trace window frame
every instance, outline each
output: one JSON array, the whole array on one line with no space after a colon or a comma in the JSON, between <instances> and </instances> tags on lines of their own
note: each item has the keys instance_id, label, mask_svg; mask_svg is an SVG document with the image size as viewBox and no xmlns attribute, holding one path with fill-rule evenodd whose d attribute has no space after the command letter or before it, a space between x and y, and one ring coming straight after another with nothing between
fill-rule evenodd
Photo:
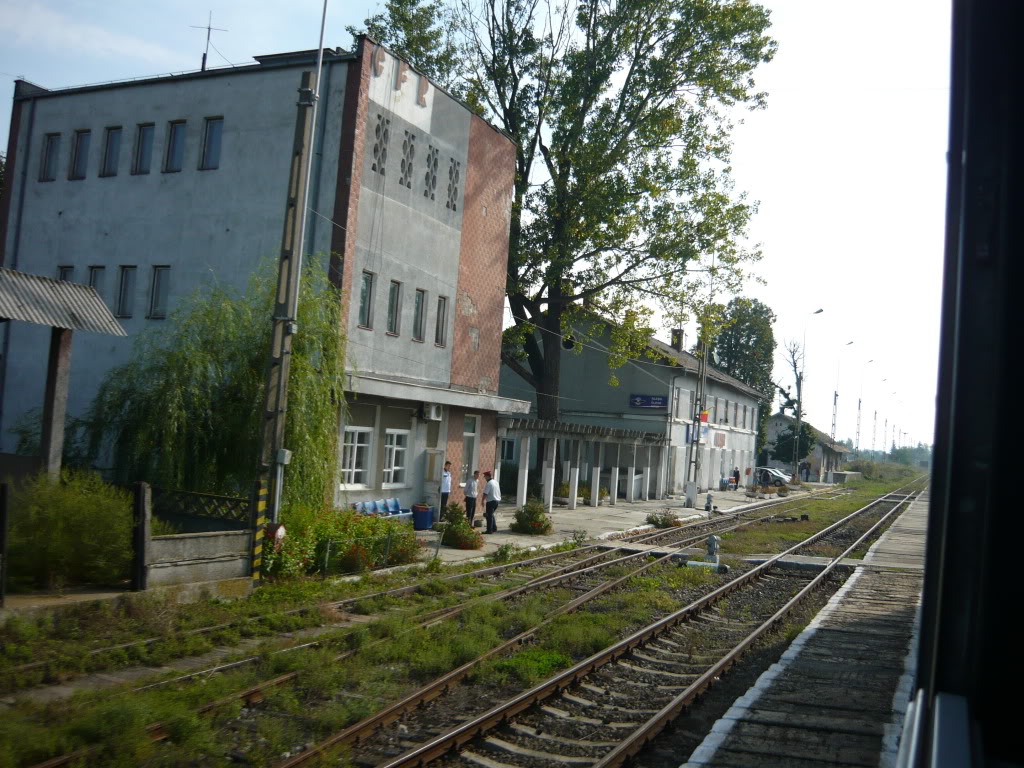
<instances>
[{"instance_id":1,"label":"window frame","mask_svg":"<svg viewBox=\"0 0 1024 768\"><path fill-rule=\"evenodd\" d=\"M347 479L355 480L354 472L364 473L368 482L372 475L373 447L374 441L375 427L351 426L344 426L342 434L342 447L339 465L341 479L339 490L364 490L373 487L367 482L346 482ZM361 469L346 466L346 449L350 446L359 449L365 448L366 454L365 467ZM357 442L349 443L347 438L349 434L367 434L367 442L363 444ZM353 461L358 456L358 449L350 453L350 457ZM355 463L350 460L349 464Z\"/></svg>"},{"instance_id":2,"label":"window frame","mask_svg":"<svg viewBox=\"0 0 1024 768\"><path fill-rule=\"evenodd\" d=\"M136 127L136 136L131 175L147 175L151 172L152 164L152 155L155 142L155 123L139 123ZM145 150L143 139L143 134L148 129L149 140L148 145L148 151L144 153L146 162L144 171L141 168L141 161Z\"/></svg>"},{"instance_id":3,"label":"window frame","mask_svg":"<svg viewBox=\"0 0 1024 768\"><path fill-rule=\"evenodd\" d=\"M447 346L447 322L448 296L437 296L437 315L435 321L435 346L443 348Z\"/></svg>"},{"instance_id":4,"label":"window frame","mask_svg":"<svg viewBox=\"0 0 1024 768\"><path fill-rule=\"evenodd\" d=\"M129 319L133 317L134 309L135 282L137 274L137 265L119 265L119 275L115 317Z\"/></svg>"},{"instance_id":5,"label":"window frame","mask_svg":"<svg viewBox=\"0 0 1024 768\"><path fill-rule=\"evenodd\" d=\"M515 463L516 459L515 450L515 439L504 437L500 438L499 451L499 462ZM508 447L510 455L507 458L505 448Z\"/></svg>"},{"instance_id":6,"label":"window frame","mask_svg":"<svg viewBox=\"0 0 1024 768\"><path fill-rule=\"evenodd\" d=\"M74 136L68 176L68 180L83 180L87 177L88 165L88 158L91 141L91 129L82 129L74 131ZM83 153L83 139L85 144Z\"/></svg>"},{"instance_id":7,"label":"window frame","mask_svg":"<svg viewBox=\"0 0 1024 768\"><path fill-rule=\"evenodd\" d=\"M400 335L401 321L401 302L402 282L391 279L389 286L387 318L386 319L386 331L387 335L398 337Z\"/></svg>"},{"instance_id":8,"label":"window frame","mask_svg":"<svg viewBox=\"0 0 1024 768\"><path fill-rule=\"evenodd\" d=\"M57 280L60 281L74 282L73 278L75 269L73 265L58 265L57 270Z\"/></svg>"},{"instance_id":9,"label":"window frame","mask_svg":"<svg viewBox=\"0 0 1024 768\"><path fill-rule=\"evenodd\" d=\"M428 299L427 291L423 289L416 289L415 293L414 310L412 340L421 343L425 342L425 330Z\"/></svg>"},{"instance_id":10,"label":"window frame","mask_svg":"<svg viewBox=\"0 0 1024 768\"><path fill-rule=\"evenodd\" d=\"M168 122L166 145L162 173L178 173L183 170L185 162L185 145L187 120L173 120ZM175 145L175 138L180 135L180 160L177 167L172 167L171 163L172 155Z\"/></svg>"},{"instance_id":11,"label":"window frame","mask_svg":"<svg viewBox=\"0 0 1024 768\"><path fill-rule=\"evenodd\" d=\"M374 295L377 274L368 270L362 270L360 289L360 298L358 310L357 326L369 330L373 330ZM367 284L367 277L369 280Z\"/></svg>"},{"instance_id":12,"label":"window frame","mask_svg":"<svg viewBox=\"0 0 1024 768\"><path fill-rule=\"evenodd\" d=\"M40 161L39 178L39 182L51 182L56 180L58 171L60 148L63 133L58 132L54 133L45 133Z\"/></svg>"},{"instance_id":13,"label":"window frame","mask_svg":"<svg viewBox=\"0 0 1024 768\"><path fill-rule=\"evenodd\" d=\"M202 148L200 155L199 170L218 170L223 142L223 134L224 120L223 116L205 117ZM216 141L216 156L211 165L209 156L210 152L210 138L211 126L215 125L219 125L219 134Z\"/></svg>"},{"instance_id":14,"label":"window frame","mask_svg":"<svg viewBox=\"0 0 1024 768\"><path fill-rule=\"evenodd\" d=\"M167 265L152 265L149 308L146 315L147 319L167 319L167 307L169 296L169 280L171 267ZM157 307L158 296L158 286L162 292L163 308Z\"/></svg>"},{"instance_id":15,"label":"window frame","mask_svg":"<svg viewBox=\"0 0 1024 768\"><path fill-rule=\"evenodd\" d=\"M408 459L411 446L411 430L405 429L393 429L389 428L385 430L384 443L384 458L382 472L382 489L402 489L411 487L409 480L409 464ZM389 440L392 437L396 438L401 437L405 438L405 446L389 445ZM399 452L403 455L401 464L396 466L395 461L396 456ZM394 477L395 470L401 472L400 479L396 481Z\"/></svg>"},{"instance_id":16,"label":"window frame","mask_svg":"<svg viewBox=\"0 0 1024 768\"><path fill-rule=\"evenodd\" d=\"M102 297L102 290L105 277L105 265L88 265L88 285L92 288Z\"/></svg>"},{"instance_id":17,"label":"window frame","mask_svg":"<svg viewBox=\"0 0 1024 768\"><path fill-rule=\"evenodd\" d=\"M99 176L103 178L117 177L119 169L119 162L122 134L122 126L109 126L105 129L104 142L104 152ZM111 153L111 140L116 135L116 149ZM111 157L113 157L113 163L111 168Z\"/></svg>"}]
</instances>

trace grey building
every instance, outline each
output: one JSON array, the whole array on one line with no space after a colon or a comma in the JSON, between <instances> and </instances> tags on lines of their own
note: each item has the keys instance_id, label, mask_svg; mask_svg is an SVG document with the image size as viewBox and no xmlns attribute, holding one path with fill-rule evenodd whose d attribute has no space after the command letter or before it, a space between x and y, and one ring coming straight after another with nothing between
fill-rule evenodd
<instances>
[{"instance_id":1,"label":"grey building","mask_svg":"<svg viewBox=\"0 0 1024 768\"><path fill-rule=\"evenodd\" d=\"M345 301L352 408L339 430L339 501L396 496L409 503L430 496L444 455L461 467L494 464L496 412L522 412L527 405L497 396L503 286L492 277L505 271L514 162L513 142L404 61L364 37L353 51L325 50L309 202L307 248L315 268L327 269ZM129 333L129 339L76 338L68 410L74 416L86 410L106 372L129 359L133 338L144 330L166 326L178 301L214 281L241 290L259 267L276 261L281 240L300 76L315 67L316 51L257 56L253 65L75 88L45 89L20 80L16 83L9 144L7 182L0 196L0 265L25 272L93 285ZM0 332L0 450L12 449L11 425L36 403L32 385L45 373L45 330L6 326Z\"/></svg>"},{"instance_id":2,"label":"grey building","mask_svg":"<svg viewBox=\"0 0 1024 768\"><path fill-rule=\"evenodd\" d=\"M829 436L809 423L816 441L810 455L802 461L807 463L807 468L801 479L812 481L827 481L830 472L841 470L850 451L841 443L831 441ZM780 411L770 417L767 424L766 447L770 451L776 444L780 435L791 427L795 428L796 420ZM792 460L770 459L767 465L791 473L793 469Z\"/></svg>"},{"instance_id":3,"label":"grey building","mask_svg":"<svg viewBox=\"0 0 1024 768\"><path fill-rule=\"evenodd\" d=\"M649 343L650 359L630 360L623 367L610 371L608 361L609 335L606 327L602 332L570 350L562 350L560 418L562 422L655 433L668 437L668 449L652 460L659 487L674 495L683 494L692 450L700 450L700 473L696 480L699 489L717 488L720 479L730 476L737 467L741 472L741 486L750 484L756 460L755 449L758 411L764 398L760 392L709 366L706 391L707 423L695 444L692 440L698 361L693 355L652 338ZM532 412L536 414L536 398L530 386L511 368L503 364L500 392L507 397L530 399ZM511 460L516 450L507 440L501 447L503 457ZM609 383L613 373L618 380L617 387Z\"/></svg>"}]
</instances>

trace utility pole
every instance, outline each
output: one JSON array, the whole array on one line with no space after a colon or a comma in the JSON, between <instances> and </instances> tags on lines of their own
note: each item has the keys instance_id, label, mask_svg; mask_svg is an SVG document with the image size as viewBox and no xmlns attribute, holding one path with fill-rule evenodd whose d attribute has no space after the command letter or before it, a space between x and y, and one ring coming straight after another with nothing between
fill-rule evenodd
<instances>
[{"instance_id":1,"label":"utility pole","mask_svg":"<svg viewBox=\"0 0 1024 768\"><path fill-rule=\"evenodd\" d=\"M285 466L290 462L291 453L284 445L287 410L288 383L294 334L298 331L297 315L308 206L307 200L311 173L312 145L323 59L323 43L328 0L324 0L316 72L303 72L300 80L278 274L272 323L271 347L265 384L262 442L259 456L252 566L253 580L261 579L263 539L267 522L279 523Z\"/></svg>"},{"instance_id":2,"label":"utility pole","mask_svg":"<svg viewBox=\"0 0 1024 768\"><path fill-rule=\"evenodd\" d=\"M701 459L700 438L702 426L702 415L705 409L707 370L707 359L709 355L709 346L702 331L701 350L698 360L699 362L694 401L693 422L689 459L687 471L687 499L689 503L691 495L689 491L692 482L693 490L692 497L695 504Z\"/></svg>"},{"instance_id":3,"label":"utility pole","mask_svg":"<svg viewBox=\"0 0 1024 768\"><path fill-rule=\"evenodd\" d=\"M871 448L873 455L876 447L877 423L877 409L874 411Z\"/></svg>"},{"instance_id":4,"label":"utility pole","mask_svg":"<svg viewBox=\"0 0 1024 768\"><path fill-rule=\"evenodd\" d=\"M802 396L803 372L802 370L796 374L797 403L796 414L796 435L793 448L793 477L799 479L799 447L801 431L802 415Z\"/></svg>"}]
</instances>

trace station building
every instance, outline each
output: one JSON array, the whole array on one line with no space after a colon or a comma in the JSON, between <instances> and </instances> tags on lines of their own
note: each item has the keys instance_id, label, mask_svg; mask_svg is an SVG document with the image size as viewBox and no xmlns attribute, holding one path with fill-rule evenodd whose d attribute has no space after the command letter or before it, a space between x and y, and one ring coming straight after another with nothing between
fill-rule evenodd
<instances>
[{"instance_id":1,"label":"station building","mask_svg":"<svg viewBox=\"0 0 1024 768\"><path fill-rule=\"evenodd\" d=\"M848 448L841 443L832 441L829 436L812 425L808 424L815 438L815 443L809 456L802 461L809 465L805 476L800 477L812 482L829 481L831 471L841 471L850 452ZM767 425L766 449L773 448L782 434L791 428L796 429L796 419L780 411L769 418ZM790 474L793 469L792 461L770 459L767 465Z\"/></svg>"},{"instance_id":2,"label":"station building","mask_svg":"<svg viewBox=\"0 0 1024 768\"><path fill-rule=\"evenodd\" d=\"M682 349L681 334L675 347L652 337L648 343L649 356L627 361L625 365L613 371L609 369L610 326L606 324L597 332L580 333L578 337L587 341L563 343L560 380L561 384L560 422L639 434L633 437L588 440L585 430L578 436L583 439L581 477L593 477L592 468L597 465L603 487L616 486L617 496L630 500L684 495L692 452L700 450L700 467L696 482L699 489L718 489L721 478L727 478L739 467L742 487L753 483L758 417L765 395L708 365L706 391L707 423L694 435L693 420L699 359ZM501 394L511 398L530 398L532 413L536 414L536 395L528 383L508 365L502 365ZM503 435L500 450L504 461L521 463L518 442L527 430L516 430L521 436ZM560 454L569 463L572 447L564 440ZM619 383L610 383L612 373Z\"/></svg>"},{"instance_id":3,"label":"station building","mask_svg":"<svg viewBox=\"0 0 1024 768\"><path fill-rule=\"evenodd\" d=\"M311 268L323 268L341 289L347 318L349 409L339 426L339 502L398 496L406 504L436 498L437 480L445 457L462 473L495 464L496 413L525 413L528 403L498 395L502 314L515 151L512 141L399 57L362 36L353 51L325 50L310 183L307 246ZM89 284L101 294L130 336L126 339L76 337L68 411L75 416L87 410L105 373L128 360L134 339L146 329L166 327L178 302L214 282L242 291L255 271L275 264L281 242L300 77L316 67L316 50L257 56L250 65L73 88L46 89L19 79L16 83L8 149L7 181L0 198L0 265L23 272ZM14 448L11 426L38 400L35 385L45 373L45 330L6 324L0 331L0 451Z\"/></svg>"}]
</instances>

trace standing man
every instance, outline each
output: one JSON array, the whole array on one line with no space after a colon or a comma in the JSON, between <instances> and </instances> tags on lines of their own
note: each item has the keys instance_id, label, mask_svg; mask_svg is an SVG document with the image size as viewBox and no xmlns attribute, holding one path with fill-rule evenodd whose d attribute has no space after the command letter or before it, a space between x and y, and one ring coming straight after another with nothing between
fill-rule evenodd
<instances>
[{"instance_id":1,"label":"standing man","mask_svg":"<svg viewBox=\"0 0 1024 768\"><path fill-rule=\"evenodd\" d=\"M467 519L472 527L475 514L477 500L479 476L479 470L474 470L471 477L465 485L465 508Z\"/></svg>"},{"instance_id":2,"label":"standing man","mask_svg":"<svg viewBox=\"0 0 1024 768\"><path fill-rule=\"evenodd\" d=\"M492 473L488 470L484 475L486 482L485 488L483 493L485 502L485 519L487 524L485 533L489 534L497 532L496 518L495 517L497 508L500 501L500 489L497 481L493 479Z\"/></svg>"},{"instance_id":3,"label":"standing man","mask_svg":"<svg viewBox=\"0 0 1024 768\"><path fill-rule=\"evenodd\" d=\"M440 514L442 519L447 508L448 500L451 490L451 461L445 461L441 480L440 493Z\"/></svg>"},{"instance_id":4,"label":"standing man","mask_svg":"<svg viewBox=\"0 0 1024 768\"><path fill-rule=\"evenodd\" d=\"M738 467L735 467L732 474L735 488L738 490L740 486L740 472Z\"/></svg>"}]
</instances>

